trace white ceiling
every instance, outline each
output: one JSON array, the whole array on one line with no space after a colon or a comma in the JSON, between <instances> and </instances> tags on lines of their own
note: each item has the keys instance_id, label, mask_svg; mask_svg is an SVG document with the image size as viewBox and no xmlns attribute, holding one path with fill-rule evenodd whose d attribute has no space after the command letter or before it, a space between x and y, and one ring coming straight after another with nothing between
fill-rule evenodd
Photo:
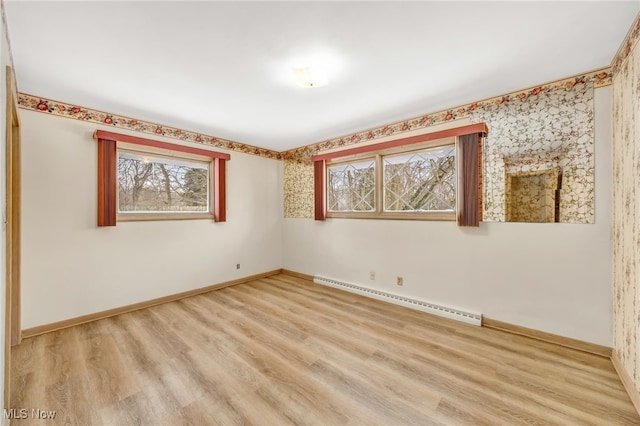
<instances>
[{"instance_id":1,"label":"white ceiling","mask_svg":"<svg viewBox=\"0 0 640 426\"><path fill-rule=\"evenodd\" d=\"M640 1L540 2L205 2L162 1L126 2L44 2L4 0L19 89L22 92L247 143L279 151L447 108L608 66L640 8ZM328 87L307 89L296 86L290 68L304 63L324 65L329 75Z\"/></svg>"}]
</instances>

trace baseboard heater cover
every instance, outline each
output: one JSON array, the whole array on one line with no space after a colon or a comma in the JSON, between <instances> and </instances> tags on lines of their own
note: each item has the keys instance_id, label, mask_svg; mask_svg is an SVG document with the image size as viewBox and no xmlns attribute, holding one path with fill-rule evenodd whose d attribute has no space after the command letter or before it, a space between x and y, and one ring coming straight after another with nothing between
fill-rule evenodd
<instances>
[{"instance_id":1,"label":"baseboard heater cover","mask_svg":"<svg viewBox=\"0 0 640 426\"><path fill-rule=\"evenodd\" d=\"M314 283L336 288L380 300L392 303L414 309L478 326L482 326L482 314L472 313L416 299L372 289L341 281L316 275L314 278Z\"/></svg>"}]
</instances>

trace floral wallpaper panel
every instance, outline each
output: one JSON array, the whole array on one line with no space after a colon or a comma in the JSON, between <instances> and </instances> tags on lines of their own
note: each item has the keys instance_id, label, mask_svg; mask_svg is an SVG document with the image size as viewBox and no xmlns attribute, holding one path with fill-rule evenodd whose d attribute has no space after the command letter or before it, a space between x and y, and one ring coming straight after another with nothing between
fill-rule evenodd
<instances>
[{"instance_id":1,"label":"floral wallpaper panel","mask_svg":"<svg viewBox=\"0 0 640 426\"><path fill-rule=\"evenodd\" d=\"M505 221L507 205L505 198L507 188L505 174L510 175L557 169L563 177L560 195L560 222L571 223L593 223L595 206L594 189L594 147L595 143L593 98L594 86L592 82L558 87L554 90L542 90L530 96L476 110L469 114L474 122L485 122L490 130L483 149L485 163L483 172L484 186L484 221Z\"/></svg>"},{"instance_id":2,"label":"floral wallpaper panel","mask_svg":"<svg viewBox=\"0 0 640 426\"><path fill-rule=\"evenodd\" d=\"M301 162L284 159L284 217L291 218L314 218L314 172L312 162Z\"/></svg>"},{"instance_id":3,"label":"floral wallpaper panel","mask_svg":"<svg viewBox=\"0 0 640 426\"><path fill-rule=\"evenodd\" d=\"M613 195L613 327L614 349L626 371L632 379L638 392L640 392L640 255L640 177L640 43L638 43L640 24L640 15L615 61L616 74L613 79Z\"/></svg>"},{"instance_id":4,"label":"floral wallpaper panel","mask_svg":"<svg viewBox=\"0 0 640 426\"><path fill-rule=\"evenodd\" d=\"M608 71L599 71L503 96L436 113L377 129L300 148L282 153L286 163L298 163L296 167L285 167L285 201L285 217L313 218L313 180L308 178L312 173L311 156L322 150L364 142L379 137L397 134L461 118L470 118L472 122L485 122L490 129L483 148L484 162L483 182L484 186L483 221L506 221L506 174L523 173L559 168L562 177L562 188L560 194L560 222L594 223L594 123L593 100L594 86L603 84L609 76Z\"/></svg>"}]
</instances>

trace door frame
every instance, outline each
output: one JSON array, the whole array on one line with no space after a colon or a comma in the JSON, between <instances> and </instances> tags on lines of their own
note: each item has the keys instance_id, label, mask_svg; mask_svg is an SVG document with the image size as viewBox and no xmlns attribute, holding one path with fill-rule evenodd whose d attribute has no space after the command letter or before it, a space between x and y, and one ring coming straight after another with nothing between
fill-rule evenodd
<instances>
[{"instance_id":1,"label":"door frame","mask_svg":"<svg viewBox=\"0 0 640 426\"><path fill-rule=\"evenodd\" d=\"M21 154L20 123L17 100L17 91L12 67L6 66L6 220L6 276L5 325L5 347L4 386L4 408L10 408L11 347L20 343L21 337L20 295L21 249Z\"/></svg>"}]
</instances>

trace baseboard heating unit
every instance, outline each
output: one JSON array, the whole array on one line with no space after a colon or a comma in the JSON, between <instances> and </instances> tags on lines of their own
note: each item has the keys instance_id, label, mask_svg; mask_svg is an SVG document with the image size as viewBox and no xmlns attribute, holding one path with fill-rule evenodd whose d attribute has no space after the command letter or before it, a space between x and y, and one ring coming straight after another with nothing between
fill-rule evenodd
<instances>
[{"instance_id":1,"label":"baseboard heating unit","mask_svg":"<svg viewBox=\"0 0 640 426\"><path fill-rule=\"evenodd\" d=\"M331 287L366 296L372 298L403 306L413 309L456 320L478 326L482 326L482 315L480 314L467 312L416 299L372 289L341 281L316 275L314 278L314 283Z\"/></svg>"}]
</instances>

